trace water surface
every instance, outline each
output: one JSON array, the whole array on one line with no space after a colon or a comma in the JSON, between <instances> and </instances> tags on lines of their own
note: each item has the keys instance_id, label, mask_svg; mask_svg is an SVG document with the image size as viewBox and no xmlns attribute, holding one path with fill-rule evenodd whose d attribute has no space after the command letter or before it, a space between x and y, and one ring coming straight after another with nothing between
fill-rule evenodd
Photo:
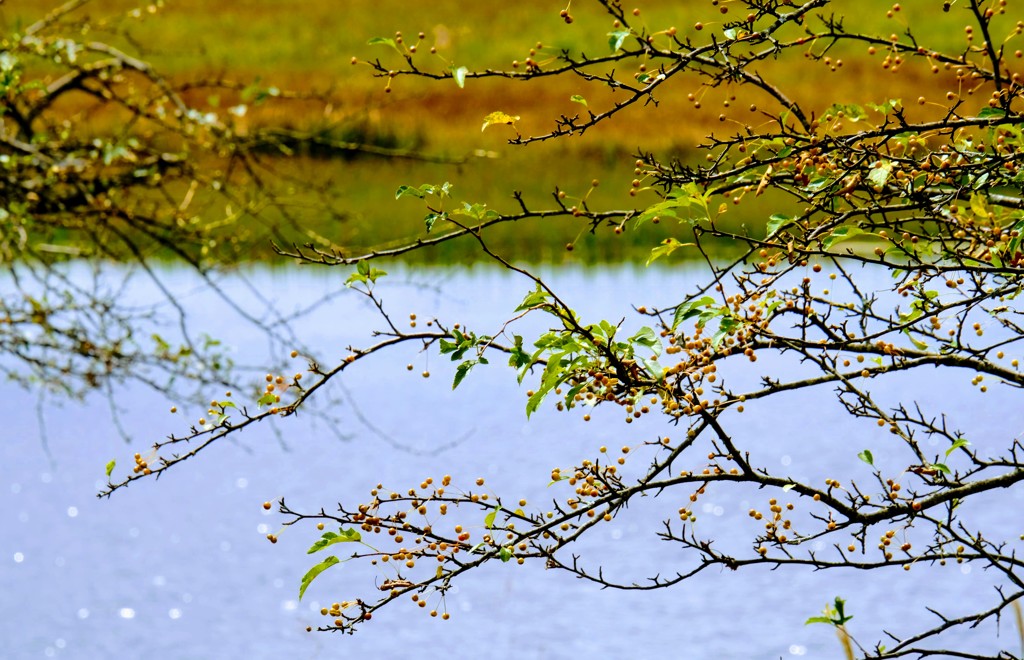
<instances>
[{"instance_id":1,"label":"water surface","mask_svg":"<svg viewBox=\"0 0 1024 660\"><path fill-rule=\"evenodd\" d=\"M474 371L464 386L452 393L450 364L409 347L368 359L334 390L333 424L306 414L246 432L170 472L158 482L139 483L107 500L95 499L107 460L129 463L131 455L167 433L184 431L186 417L166 412L173 402L197 416L203 412L136 388L116 393L127 445L112 423L108 402L98 397L81 406L44 399L37 417L38 395L5 385L0 401L4 441L0 446L0 526L0 634L6 658L66 657L245 658L395 657L415 653L502 658L636 657L743 658L837 657L842 653L829 627L802 625L838 594L848 600L853 635L873 644L883 628L905 634L934 621L925 604L954 616L992 605L995 578L966 565L877 572L782 570L708 571L675 588L652 592L604 591L533 562L491 565L462 580L446 599L451 621L433 620L411 603L390 605L354 636L307 633L325 603L370 593L372 577L349 563L326 572L298 601L298 580L312 562L305 552L317 533L311 528L288 528L272 546L264 537L282 522L260 504L283 496L297 510L364 501L378 480L398 490L447 473L463 483L483 476L494 491L542 505L559 494L548 488L550 470L593 456L598 446L634 445L654 434L679 432L652 419L626 426L617 411L597 412L593 422L545 409L526 421L524 391L501 361ZM870 469L850 470L859 450L871 446L879 462L890 452L872 426L852 423L824 391L779 397L727 420L737 441L754 447L762 464L803 478L846 473L867 481ZM440 317L492 333L531 285L520 277L492 268L393 272L383 298L396 319ZM627 582L692 566L684 552L655 538L661 519L672 516L686 494L644 499L577 549L589 565ZM623 314L622 301L667 305L700 278L699 270L608 267L600 270L550 269L550 277L585 318ZM1012 394L996 386L985 396L957 381L944 383L932 372L907 375L895 385L928 404L942 405L978 445L999 448L1022 429ZM326 365L345 356L348 343L362 343L376 322L364 299L347 292L299 323L295 331ZM166 276L193 314L192 322L233 346L239 363L268 360L266 339L202 292L189 272L167 271ZM700 503L698 528L726 547L748 547L752 529L746 512L768 496L749 489L712 491ZM337 287L343 273L293 269L249 272L246 276L286 311ZM1024 495L1019 488L997 494L968 514L992 533L1016 538ZM950 639L993 651L999 641L994 624ZM129 294L143 300L152 294L141 280ZM528 320L519 331L528 336L544 325ZM225 280L227 289L244 298L239 282ZM1017 632L1004 625L1003 640L1013 640Z\"/></svg>"}]
</instances>

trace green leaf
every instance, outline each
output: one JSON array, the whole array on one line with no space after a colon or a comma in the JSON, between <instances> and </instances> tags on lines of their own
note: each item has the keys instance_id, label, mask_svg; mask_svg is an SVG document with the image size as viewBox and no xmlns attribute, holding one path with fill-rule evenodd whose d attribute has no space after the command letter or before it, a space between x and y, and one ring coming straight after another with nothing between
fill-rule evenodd
<instances>
[{"instance_id":1,"label":"green leaf","mask_svg":"<svg viewBox=\"0 0 1024 660\"><path fill-rule=\"evenodd\" d=\"M517 312L533 308L546 303L550 299L550 294L548 291L543 289L538 285L535 290L528 294L515 310Z\"/></svg>"},{"instance_id":2,"label":"green leaf","mask_svg":"<svg viewBox=\"0 0 1024 660\"><path fill-rule=\"evenodd\" d=\"M819 191L833 183L834 179L829 177L815 175L810 181L809 183L804 186L805 189L814 192Z\"/></svg>"},{"instance_id":3,"label":"green leaf","mask_svg":"<svg viewBox=\"0 0 1024 660\"><path fill-rule=\"evenodd\" d=\"M303 577L300 584L299 595L299 600L301 600L306 590L311 582L324 571L341 562L336 556L329 556L323 561L313 566Z\"/></svg>"},{"instance_id":4,"label":"green leaf","mask_svg":"<svg viewBox=\"0 0 1024 660\"><path fill-rule=\"evenodd\" d=\"M470 371L478 362L477 360L468 360L458 365L454 378L452 389L456 389Z\"/></svg>"},{"instance_id":5,"label":"green leaf","mask_svg":"<svg viewBox=\"0 0 1024 660\"><path fill-rule=\"evenodd\" d=\"M451 72L453 78L456 83L460 88L464 88L466 75L468 72L468 68L464 66L456 68L452 68Z\"/></svg>"},{"instance_id":6,"label":"green leaf","mask_svg":"<svg viewBox=\"0 0 1024 660\"><path fill-rule=\"evenodd\" d=\"M653 329L646 326L642 328L630 338L630 342L643 346L652 350L655 356L661 355L662 345L657 335Z\"/></svg>"},{"instance_id":7,"label":"green leaf","mask_svg":"<svg viewBox=\"0 0 1024 660\"><path fill-rule=\"evenodd\" d=\"M105 471L107 477L109 478L115 468L116 464L116 460L112 460L106 464Z\"/></svg>"},{"instance_id":8,"label":"green leaf","mask_svg":"<svg viewBox=\"0 0 1024 660\"><path fill-rule=\"evenodd\" d=\"M829 624L835 626L842 626L854 617L845 615L845 601L839 597L835 597L834 607L826 605L823 612L824 616L812 617L805 622L805 625L813 623L820 623Z\"/></svg>"},{"instance_id":9,"label":"green leaf","mask_svg":"<svg viewBox=\"0 0 1024 660\"><path fill-rule=\"evenodd\" d=\"M841 226L834 230L822 240L822 245L825 250L828 250L837 243L851 239L865 232L858 227Z\"/></svg>"},{"instance_id":10,"label":"green leaf","mask_svg":"<svg viewBox=\"0 0 1024 660\"><path fill-rule=\"evenodd\" d=\"M492 529L494 524L497 513L500 511L500 506L495 506L495 508L485 516L484 524L487 529Z\"/></svg>"},{"instance_id":11,"label":"green leaf","mask_svg":"<svg viewBox=\"0 0 1024 660\"><path fill-rule=\"evenodd\" d=\"M635 227L638 227L645 222L657 217L677 217L676 208L685 208L690 206L691 201L688 197L680 198L670 195L670 198L649 207L635 219Z\"/></svg>"},{"instance_id":12,"label":"green leaf","mask_svg":"<svg viewBox=\"0 0 1024 660\"><path fill-rule=\"evenodd\" d=\"M528 418L536 411L540 404L546 396L550 388L548 389L542 388L536 391L535 391L533 395L529 397L526 408L526 413Z\"/></svg>"},{"instance_id":13,"label":"green leaf","mask_svg":"<svg viewBox=\"0 0 1024 660\"><path fill-rule=\"evenodd\" d=\"M395 196L396 200L406 196L411 196L423 199L426 195L426 192L416 187L405 185L401 185L397 190Z\"/></svg>"},{"instance_id":14,"label":"green leaf","mask_svg":"<svg viewBox=\"0 0 1024 660\"><path fill-rule=\"evenodd\" d=\"M549 356L539 387L528 400L526 410L527 418L535 412L548 393L568 377L570 370L562 361L566 361L569 351L565 351Z\"/></svg>"},{"instance_id":15,"label":"green leaf","mask_svg":"<svg viewBox=\"0 0 1024 660\"><path fill-rule=\"evenodd\" d=\"M350 275L345 282L346 286L350 286L355 283L361 283L365 284L369 282L374 282L379 278L387 275L386 271L370 266L368 261L360 261L357 266L357 272Z\"/></svg>"},{"instance_id":16,"label":"green leaf","mask_svg":"<svg viewBox=\"0 0 1024 660\"><path fill-rule=\"evenodd\" d=\"M267 392L257 400L257 405L261 407L273 404L277 402L275 394L271 392Z\"/></svg>"},{"instance_id":17,"label":"green leaf","mask_svg":"<svg viewBox=\"0 0 1024 660\"><path fill-rule=\"evenodd\" d=\"M447 213L441 212L443 213L430 213L425 216L424 221L427 233L431 231L433 227L438 220L446 220L448 216Z\"/></svg>"},{"instance_id":18,"label":"green leaf","mask_svg":"<svg viewBox=\"0 0 1024 660\"><path fill-rule=\"evenodd\" d=\"M929 466L945 474L951 474L951 471L949 467L942 463L934 463Z\"/></svg>"},{"instance_id":19,"label":"green leaf","mask_svg":"<svg viewBox=\"0 0 1024 660\"><path fill-rule=\"evenodd\" d=\"M515 127L515 122L519 120L520 116L513 116L500 111L495 111L487 115L484 120L481 130L482 132L492 125L501 124L506 124Z\"/></svg>"},{"instance_id":20,"label":"green leaf","mask_svg":"<svg viewBox=\"0 0 1024 660\"><path fill-rule=\"evenodd\" d=\"M793 489L796 485L795 483L790 483L785 485L782 489L784 492L788 492Z\"/></svg>"},{"instance_id":21,"label":"green leaf","mask_svg":"<svg viewBox=\"0 0 1024 660\"><path fill-rule=\"evenodd\" d=\"M674 315L672 327L673 332L684 320L700 315L701 309L715 303L715 300L709 296L705 296L699 299L692 300L679 304L676 308Z\"/></svg>"},{"instance_id":22,"label":"green leaf","mask_svg":"<svg viewBox=\"0 0 1024 660\"><path fill-rule=\"evenodd\" d=\"M566 392L565 400L565 405L568 407L573 407L575 400L575 396L581 392L588 384L584 381L572 387Z\"/></svg>"},{"instance_id":23,"label":"green leaf","mask_svg":"<svg viewBox=\"0 0 1024 660\"><path fill-rule=\"evenodd\" d=\"M511 350L508 365L516 369L520 369L532 363L529 354L522 349L523 342L522 336L514 335L514 343Z\"/></svg>"},{"instance_id":24,"label":"green leaf","mask_svg":"<svg viewBox=\"0 0 1024 660\"><path fill-rule=\"evenodd\" d=\"M840 112L844 115L843 119L852 122L856 122L865 119L867 115L864 109L858 105L846 104L833 104L824 113L830 115L837 119ZM876 109L880 109L882 106L876 106Z\"/></svg>"},{"instance_id":25,"label":"green leaf","mask_svg":"<svg viewBox=\"0 0 1024 660\"><path fill-rule=\"evenodd\" d=\"M867 180L875 187L884 187L892 171L893 167L891 162L882 162L879 166L872 169L867 176Z\"/></svg>"},{"instance_id":26,"label":"green leaf","mask_svg":"<svg viewBox=\"0 0 1024 660\"><path fill-rule=\"evenodd\" d=\"M383 45L390 46L397 49L397 45L394 39L381 37L374 37L368 40L367 45Z\"/></svg>"},{"instance_id":27,"label":"green leaf","mask_svg":"<svg viewBox=\"0 0 1024 660\"><path fill-rule=\"evenodd\" d=\"M928 344L922 340L918 339L912 335L909 328L905 328L903 332L908 338L915 347L919 350L927 350ZM920 313L917 315L920 316Z\"/></svg>"},{"instance_id":28,"label":"green leaf","mask_svg":"<svg viewBox=\"0 0 1024 660\"><path fill-rule=\"evenodd\" d=\"M998 108L987 107L979 111L978 118L987 119L1002 118L1006 116L1004 109Z\"/></svg>"},{"instance_id":29,"label":"green leaf","mask_svg":"<svg viewBox=\"0 0 1024 660\"><path fill-rule=\"evenodd\" d=\"M165 352L169 351L171 347L169 343L158 334L154 333L151 336L156 345L156 350L160 352Z\"/></svg>"},{"instance_id":30,"label":"green leaf","mask_svg":"<svg viewBox=\"0 0 1024 660\"><path fill-rule=\"evenodd\" d=\"M983 219L987 219L989 214L989 209L987 203L987 197L985 194L976 192L971 195L970 204L972 210L976 216Z\"/></svg>"},{"instance_id":31,"label":"green leaf","mask_svg":"<svg viewBox=\"0 0 1024 660\"><path fill-rule=\"evenodd\" d=\"M873 456L870 450L865 449L856 456L869 465L873 465Z\"/></svg>"},{"instance_id":32,"label":"green leaf","mask_svg":"<svg viewBox=\"0 0 1024 660\"><path fill-rule=\"evenodd\" d=\"M789 223L793 222L794 218L790 216L778 214L771 215L767 224L767 230L766 239L773 237L777 232Z\"/></svg>"},{"instance_id":33,"label":"green leaf","mask_svg":"<svg viewBox=\"0 0 1024 660\"><path fill-rule=\"evenodd\" d=\"M740 320L731 316L723 316L719 323L719 327L712 339L712 346L716 349L720 346L723 340L742 324Z\"/></svg>"},{"instance_id":34,"label":"green leaf","mask_svg":"<svg viewBox=\"0 0 1024 660\"><path fill-rule=\"evenodd\" d=\"M901 103L901 99L891 99L880 104L870 103L865 104L868 108L885 115L895 110Z\"/></svg>"},{"instance_id":35,"label":"green leaf","mask_svg":"<svg viewBox=\"0 0 1024 660\"><path fill-rule=\"evenodd\" d=\"M348 529L340 528L339 533L327 532L322 535L321 539L314 543L306 554L312 554L336 543L353 542L357 542L361 541L361 534L354 528Z\"/></svg>"},{"instance_id":36,"label":"green leaf","mask_svg":"<svg viewBox=\"0 0 1024 660\"><path fill-rule=\"evenodd\" d=\"M680 247L693 246L695 243L682 243L675 239L670 237L665 239L660 246L652 249L649 257L644 265L648 266L654 261L670 254Z\"/></svg>"},{"instance_id":37,"label":"green leaf","mask_svg":"<svg viewBox=\"0 0 1024 660\"><path fill-rule=\"evenodd\" d=\"M867 118L867 115L863 108L857 105L847 105L845 108L846 120L852 122L857 122Z\"/></svg>"},{"instance_id":38,"label":"green leaf","mask_svg":"<svg viewBox=\"0 0 1024 660\"><path fill-rule=\"evenodd\" d=\"M498 218L499 214L495 211L487 208L486 204L482 203L477 203L471 204L467 202L463 202L461 208L452 211L452 215L464 215L479 220L486 220Z\"/></svg>"},{"instance_id":39,"label":"green leaf","mask_svg":"<svg viewBox=\"0 0 1024 660\"><path fill-rule=\"evenodd\" d=\"M513 557L513 553L511 548L507 546L502 546L499 551L499 557L502 562L507 562Z\"/></svg>"},{"instance_id":40,"label":"green leaf","mask_svg":"<svg viewBox=\"0 0 1024 660\"><path fill-rule=\"evenodd\" d=\"M612 339L615 335L617 331L616 327L606 320L602 320L596 325L587 326L594 334L607 339Z\"/></svg>"},{"instance_id":41,"label":"green leaf","mask_svg":"<svg viewBox=\"0 0 1024 660\"><path fill-rule=\"evenodd\" d=\"M703 218L711 218L708 202L712 194L710 191L701 192L700 188L696 182L688 182L680 188L669 193L669 197L677 199L681 202L685 200L691 205L699 206L703 213Z\"/></svg>"},{"instance_id":42,"label":"green leaf","mask_svg":"<svg viewBox=\"0 0 1024 660\"><path fill-rule=\"evenodd\" d=\"M631 32L625 29L620 29L608 33L609 41L608 41L611 52L614 53L620 50L626 38L630 36Z\"/></svg>"},{"instance_id":43,"label":"green leaf","mask_svg":"<svg viewBox=\"0 0 1024 660\"><path fill-rule=\"evenodd\" d=\"M853 618L852 616L846 616L844 611L845 607L845 600L837 596L834 600L835 610L838 618L832 621L837 625L842 625Z\"/></svg>"},{"instance_id":44,"label":"green leaf","mask_svg":"<svg viewBox=\"0 0 1024 660\"><path fill-rule=\"evenodd\" d=\"M957 449L963 447L970 446L970 442L965 438L959 438L946 450L945 455L948 458L951 453Z\"/></svg>"},{"instance_id":45,"label":"green leaf","mask_svg":"<svg viewBox=\"0 0 1024 660\"><path fill-rule=\"evenodd\" d=\"M586 99L582 96L577 94L570 97L570 101L581 104L586 107L588 106Z\"/></svg>"}]
</instances>

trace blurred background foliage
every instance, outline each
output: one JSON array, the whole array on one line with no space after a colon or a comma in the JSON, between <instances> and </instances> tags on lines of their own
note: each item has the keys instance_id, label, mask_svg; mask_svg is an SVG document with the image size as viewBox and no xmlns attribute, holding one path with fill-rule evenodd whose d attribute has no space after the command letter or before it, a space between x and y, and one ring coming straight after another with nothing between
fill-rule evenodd
<instances>
[{"instance_id":1,"label":"blurred background foliage","mask_svg":"<svg viewBox=\"0 0 1024 660\"><path fill-rule=\"evenodd\" d=\"M285 3L263 0L213 4L199 0L169 0L148 4L130 0L91 0L67 15L61 27L72 38L109 44L154 65L195 109L225 117L238 135L270 131L275 140L256 140L249 146L264 171L260 185L273 203L259 204L259 220L199 195L195 208L204 208L209 257L224 263L259 261L280 263L270 244L308 243L349 252L390 245L424 233L422 217L413 206L394 202L394 191L402 184L454 182L454 201L482 202L502 212L518 208L510 193L518 190L532 207L550 206L557 186L572 204L584 197L592 209L627 208L657 202L654 192L628 197L634 156L641 147L664 159L697 160L704 137L723 128L731 133L750 119L745 89L701 89L699 78L662 89L657 110L633 108L576 139L513 148L505 143L513 131L499 126L480 132L482 117L497 109L521 117L517 128L526 135L548 131L557 117L586 111L569 97L584 94L592 108L608 107L612 93L564 76L534 81L528 86L503 78L469 79L464 88L411 77L375 77L364 60L404 63L394 48L366 44L371 37L401 34L406 43L419 43L416 66L439 73L460 65L472 70L510 70L541 45L534 57L542 66L560 52L599 54L608 52L608 18L599 5L574 7L572 25L559 18L560 4L535 1L505 5L457 2L408 3L400 0ZM810 59L765 64L763 72L802 104L819 112L832 104L910 98L955 86L953 74L913 62L894 71L882 67L882 56L833 51L830 65ZM497 251L523 261L602 263L641 258L670 230L649 225L609 240L594 241L586 226L558 221L497 226L488 239ZM873 34L902 34L910 24L920 43L932 49L963 49L963 17L936 11L933 3L914 3L893 13L891 1L837 2L848 28ZM61 100L52 111L70 120L81 137L117 134L125 120L123 114L92 97L80 93ZM18 0L0 5L0 25L8 38L62 3ZM644 25L655 31L674 26L683 34L697 34L679 2L641 2ZM438 248L410 253L405 259L446 263L470 262L481 257L471 242L456 241ZM759 231L773 210L768 202L731 208L725 221ZM29 72L46 83L60 73L44 62L35 62ZM74 243L76 236L59 231L46 241ZM691 92L702 95L701 110L686 101ZM202 163L215 173L220 164Z\"/></svg>"}]
</instances>

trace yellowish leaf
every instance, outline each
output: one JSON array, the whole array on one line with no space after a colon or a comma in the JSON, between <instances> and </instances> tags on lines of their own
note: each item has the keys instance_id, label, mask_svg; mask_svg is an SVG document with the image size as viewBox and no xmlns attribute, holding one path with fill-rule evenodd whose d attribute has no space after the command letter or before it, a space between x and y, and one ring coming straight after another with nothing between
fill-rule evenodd
<instances>
[{"instance_id":1,"label":"yellowish leaf","mask_svg":"<svg viewBox=\"0 0 1024 660\"><path fill-rule=\"evenodd\" d=\"M481 129L482 132L491 125L500 124L506 124L515 127L515 122L519 120L520 116L513 116L500 111L496 111L489 114L484 118L484 122Z\"/></svg>"}]
</instances>

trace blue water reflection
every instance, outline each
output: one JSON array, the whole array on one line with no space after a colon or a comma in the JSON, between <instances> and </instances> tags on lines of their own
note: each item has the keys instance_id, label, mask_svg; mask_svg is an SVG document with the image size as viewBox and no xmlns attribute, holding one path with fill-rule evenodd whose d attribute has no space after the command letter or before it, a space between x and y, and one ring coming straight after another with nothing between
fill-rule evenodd
<instances>
[{"instance_id":1,"label":"blue water reflection","mask_svg":"<svg viewBox=\"0 0 1024 660\"><path fill-rule=\"evenodd\" d=\"M956 565L867 573L712 569L673 589L651 592L603 590L532 563L489 566L462 581L446 599L451 621L433 620L409 602L382 611L354 637L304 632L322 621L318 610L326 603L365 594L373 574L347 563L319 577L300 604L297 592L314 529L280 529L280 518L260 505L283 496L299 511L365 500L379 478L397 490L446 473L465 482L484 476L490 488L542 505L556 495L547 485L551 468L593 456L598 446L632 444L667 430L651 418L626 427L618 412L598 410L589 425L573 414L543 410L526 422L524 390L505 366L478 367L459 391L451 392L451 366L412 347L374 357L350 372L334 395L340 428L306 414L249 432L178 467L157 483L140 483L108 500L95 499L107 460L129 463L130 454L185 426L184 418L166 412L172 403L142 389L120 392L116 401L132 443L126 446L112 424L107 401L97 399L80 406L43 400L47 446L41 445L35 394L5 385L0 402L4 441L0 446L0 592L0 637L5 658L67 657L252 658L398 657L412 653L501 658L626 657L747 658L840 657L840 649L829 627L801 625L838 594L848 599L853 633L872 643L884 628L901 635L934 621L924 604L954 616L992 605L997 577ZM734 435L758 450L760 463L800 478L822 479L834 470L846 475L858 451L869 445L880 463L890 450L879 433L849 420L825 392L781 396L727 420ZM396 319L440 317L493 333L531 284L504 271L480 269L394 273L383 297ZM644 499L577 549L589 565L627 582L690 568L686 553L653 537L685 495ZM667 305L700 276L699 270L639 270L616 266L599 270L556 269L549 276L585 318L622 313L615 301ZM995 386L989 394L934 382L931 372L907 375L893 385L950 410L977 446L999 448L1022 429L1011 394ZM362 344L376 323L363 298L344 293L300 322L296 332L326 365L343 357L349 343ZM175 290L183 291L194 322L236 348L239 363L266 361L266 340L203 293L189 272L169 272ZM727 547L747 547L753 528L746 512L769 496L753 490L723 489L700 500L698 530ZM287 312L338 286L331 272L296 270L248 273L249 280ZM1023 497L1020 488L972 504L971 521L1015 539ZM969 636L980 649L998 649L997 627L985 624ZM130 294L144 301L151 294L142 282ZM520 331L527 336L543 325L528 319ZM225 279L224 286L243 298L245 288ZM281 532L276 546L264 537ZM1017 632L1004 625L1004 640Z\"/></svg>"}]
</instances>

